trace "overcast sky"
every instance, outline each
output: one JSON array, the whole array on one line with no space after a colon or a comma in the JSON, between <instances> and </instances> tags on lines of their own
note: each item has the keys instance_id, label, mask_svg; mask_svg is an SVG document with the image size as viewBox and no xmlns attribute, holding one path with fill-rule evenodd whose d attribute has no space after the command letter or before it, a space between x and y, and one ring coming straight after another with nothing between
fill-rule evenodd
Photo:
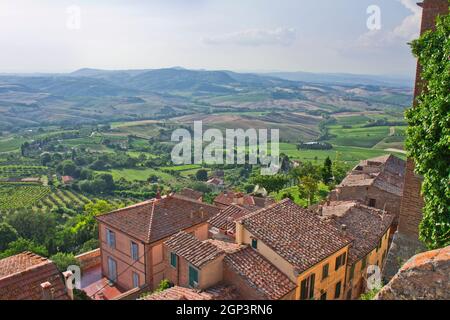
<instances>
[{"instance_id":1,"label":"overcast sky","mask_svg":"<svg viewBox=\"0 0 450 320\"><path fill-rule=\"evenodd\" d=\"M111 69L159 68L177 66L200 69L225 69L239 71L298 71L404 75L411 76L414 72L415 62L406 43L416 37L419 29L421 10L416 4L417 0L147 0L0 0L0 72L66 72L85 67ZM369 16L367 9L371 4L381 8L381 30L368 30L367 23Z\"/></svg>"}]
</instances>

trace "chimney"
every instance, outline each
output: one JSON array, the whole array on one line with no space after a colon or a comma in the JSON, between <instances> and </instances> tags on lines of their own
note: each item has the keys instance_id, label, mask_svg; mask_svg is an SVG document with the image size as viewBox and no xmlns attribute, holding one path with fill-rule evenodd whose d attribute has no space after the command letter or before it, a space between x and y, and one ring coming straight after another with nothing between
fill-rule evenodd
<instances>
[{"instance_id":1,"label":"chimney","mask_svg":"<svg viewBox=\"0 0 450 320\"><path fill-rule=\"evenodd\" d=\"M319 205L318 209L318 213L321 217L323 214L323 206L321 205Z\"/></svg>"},{"instance_id":2,"label":"chimney","mask_svg":"<svg viewBox=\"0 0 450 320\"><path fill-rule=\"evenodd\" d=\"M156 194L155 198L159 200L160 198L161 200L161 196L160 189L158 189Z\"/></svg>"},{"instance_id":3,"label":"chimney","mask_svg":"<svg viewBox=\"0 0 450 320\"><path fill-rule=\"evenodd\" d=\"M68 295L71 300L74 300L73 285L73 275L72 271L68 270L69 271L63 272L63 275L67 292Z\"/></svg>"},{"instance_id":4,"label":"chimney","mask_svg":"<svg viewBox=\"0 0 450 320\"><path fill-rule=\"evenodd\" d=\"M54 290L51 283L47 281L48 282L45 282L40 284L42 292L42 300L53 300L54 296Z\"/></svg>"}]
</instances>

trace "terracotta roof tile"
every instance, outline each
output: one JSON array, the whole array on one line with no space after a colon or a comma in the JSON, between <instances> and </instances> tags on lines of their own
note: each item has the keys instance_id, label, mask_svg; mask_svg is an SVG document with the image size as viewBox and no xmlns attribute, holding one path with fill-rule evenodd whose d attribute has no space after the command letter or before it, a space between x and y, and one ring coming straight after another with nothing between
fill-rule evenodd
<instances>
[{"instance_id":1,"label":"terracotta roof tile","mask_svg":"<svg viewBox=\"0 0 450 320\"><path fill-rule=\"evenodd\" d=\"M211 226L216 228L234 233L236 224L235 225L235 220L251 212L249 209L243 207L238 205L233 204L226 208L227 209L222 210L208 221Z\"/></svg>"},{"instance_id":2,"label":"terracotta roof tile","mask_svg":"<svg viewBox=\"0 0 450 320\"><path fill-rule=\"evenodd\" d=\"M14 256L8 257L0 260L0 300L42 300L43 295L42 292L41 284L47 282L51 283L51 289L54 300L68 300L69 298L66 293L66 290L62 276L53 262L30 252L24 252Z\"/></svg>"},{"instance_id":3,"label":"terracotta roof tile","mask_svg":"<svg viewBox=\"0 0 450 320\"><path fill-rule=\"evenodd\" d=\"M220 256L224 254L224 252L214 245L208 242L203 242L198 239L194 236L188 233L181 231L164 242L164 243L170 251L185 259L190 263L196 267L200 268L204 265L214 260Z\"/></svg>"},{"instance_id":4,"label":"terracotta roof tile","mask_svg":"<svg viewBox=\"0 0 450 320\"><path fill-rule=\"evenodd\" d=\"M253 288L267 299L272 300L276 300L281 298L296 288L296 285L283 273L261 255L251 248L247 247L236 252L228 255L224 259L224 264L228 266L250 285Z\"/></svg>"},{"instance_id":5,"label":"terracotta roof tile","mask_svg":"<svg viewBox=\"0 0 450 320\"><path fill-rule=\"evenodd\" d=\"M202 192L196 191L192 189L186 188L185 188L178 193L178 194L187 198L193 199L194 200L198 200L202 198L203 194Z\"/></svg>"},{"instance_id":6,"label":"terracotta roof tile","mask_svg":"<svg viewBox=\"0 0 450 320\"><path fill-rule=\"evenodd\" d=\"M338 187L374 186L380 189L394 194L400 196L402 196L406 164L403 160L391 155L384 156L361 161L345 178Z\"/></svg>"},{"instance_id":7,"label":"terracotta roof tile","mask_svg":"<svg viewBox=\"0 0 450 320\"><path fill-rule=\"evenodd\" d=\"M257 197L250 195L244 194L240 192L226 191L228 192L223 192L218 195L213 201L222 205L226 205L237 204L246 208L251 207L263 208L274 203L274 200L270 198L263 198Z\"/></svg>"},{"instance_id":8,"label":"terracotta roof tile","mask_svg":"<svg viewBox=\"0 0 450 320\"><path fill-rule=\"evenodd\" d=\"M392 224L395 216L387 214L380 210L366 206L355 201L346 201L344 202L332 202L328 205L322 207L321 212L323 221L329 222L338 228L345 224L347 235L355 241L350 247L349 254L349 264L361 259L377 247L379 242Z\"/></svg>"},{"instance_id":9,"label":"terracotta roof tile","mask_svg":"<svg viewBox=\"0 0 450 320\"><path fill-rule=\"evenodd\" d=\"M318 263L351 243L350 239L342 235L338 229L331 225L320 220L315 214L304 209L295 204L289 199L285 199L277 204L250 214L240 219L242 225L257 238L263 242L287 261L293 265L296 270L300 273Z\"/></svg>"},{"instance_id":10,"label":"terracotta roof tile","mask_svg":"<svg viewBox=\"0 0 450 320\"><path fill-rule=\"evenodd\" d=\"M239 299L238 293L234 287L225 285L218 285L203 291L187 288L176 286L165 290L161 292L155 293L141 299L142 300L235 300Z\"/></svg>"},{"instance_id":11,"label":"terracotta roof tile","mask_svg":"<svg viewBox=\"0 0 450 320\"><path fill-rule=\"evenodd\" d=\"M177 195L172 195L159 199L155 199L147 201L125 208L121 209L96 217L97 220L138 239L144 242L149 243L163 239L180 231L201 223L205 222L221 210L217 207Z\"/></svg>"}]
</instances>

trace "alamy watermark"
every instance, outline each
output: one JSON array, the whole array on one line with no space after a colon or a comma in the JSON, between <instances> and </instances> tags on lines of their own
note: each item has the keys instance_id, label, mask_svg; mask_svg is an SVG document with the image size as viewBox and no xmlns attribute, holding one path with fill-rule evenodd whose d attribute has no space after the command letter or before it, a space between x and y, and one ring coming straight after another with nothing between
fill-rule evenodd
<instances>
[{"instance_id":1,"label":"alamy watermark","mask_svg":"<svg viewBox=\"0 0 450 320\"><path fill-rule=\"evenodd\" d=\"M277 174L280 168L279 151L279 129L255 129L251 128L246 130L242 129L225 129L225 136L220 129L208 129L203 132L203 125L202 121L195 121L194 126L193 135L188 129L178 129L173 132L171 138L172 142L177 142L171 153L172 162L177 165L196 164L206 164L210 165L219 164L244 164L261 165L261 175L272 175ZM204 147L205 142L209 144Z\"/></svg>"},{"instance_id":2,"label":"alamy watermark","mask_svg":"<svg viewBox=\"0 0 450 320\"><path fill-rule=\"evenodd\" d=\"M381 8L377 5L369 5L366 11L369 16L366 23L367 27L370 31L374 31L381 30Z\"/></svg>"}]
</instances>

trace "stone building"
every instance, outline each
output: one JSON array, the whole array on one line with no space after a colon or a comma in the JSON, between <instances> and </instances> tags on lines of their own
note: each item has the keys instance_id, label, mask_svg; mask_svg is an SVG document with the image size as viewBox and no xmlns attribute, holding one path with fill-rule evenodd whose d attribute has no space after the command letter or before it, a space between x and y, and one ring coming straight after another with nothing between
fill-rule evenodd
<instances>
[{"instance_id":1,"label":"stone building","mask_svg":"<svg viewBox=\"0 0 450 320\"><path fill-rule=\"evenodd\" d=\"M368 206L389 212L394 215L394 227L397 226L400 213L400 205L403 193L405 169L405 161L402 160L392 155L388 155L361 161L330 194L328 200L335 201L358 201Z\"/></svg>"}]
</instances>

